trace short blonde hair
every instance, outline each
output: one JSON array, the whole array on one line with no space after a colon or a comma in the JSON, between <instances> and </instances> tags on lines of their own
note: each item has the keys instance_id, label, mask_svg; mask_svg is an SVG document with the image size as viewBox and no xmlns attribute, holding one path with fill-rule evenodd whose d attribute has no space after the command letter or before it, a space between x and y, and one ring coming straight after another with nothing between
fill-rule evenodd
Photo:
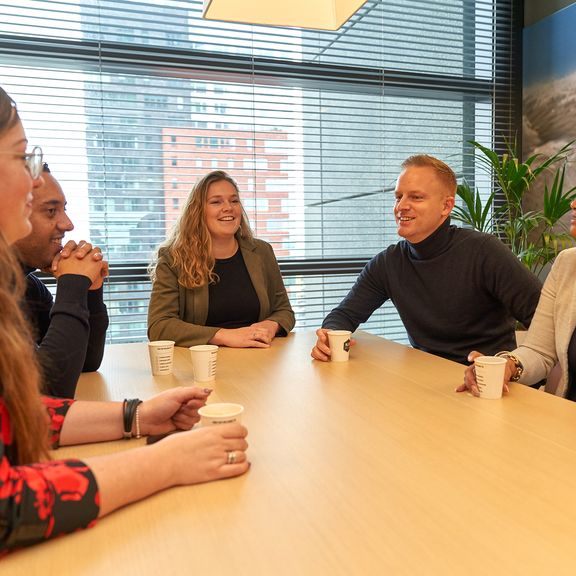
<instances>
[{"instance_id":1,"label":"short blonde hair","mask_svg":"<svg viewBox=\"0 0 576 576\"><path fill-rule=\"evenodd\" d=\"M457 180L454 171L444 162L430 155L424 154L419 154L417 155L413 155L404 160L401 165L402 169L404 170L410 167L427 167L433 169L438 177L447 187L451 196L455 196L457 187Z\"/></svg>"}]
</instances>

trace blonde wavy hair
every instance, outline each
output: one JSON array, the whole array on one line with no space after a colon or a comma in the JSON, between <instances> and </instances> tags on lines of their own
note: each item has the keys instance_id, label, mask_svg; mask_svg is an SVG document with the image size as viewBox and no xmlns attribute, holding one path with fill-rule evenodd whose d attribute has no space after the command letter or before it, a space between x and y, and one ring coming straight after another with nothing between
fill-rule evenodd
<instances>
[{"instance_id":1,"label":"blonde wavy hair","mask_svg":"<svg viewBox=\"0 0 576 576\"><path fill-rule=\"evenodd\" d=\"M159 255L166 252L171 256L173 266L178 270L178 280L181 285L189 289L200 287L206 284L216 282L218 278L214 271L215 260L212 254L212 242L210 233L206 224L205 211L210 184L223 180L231 183L240 197L239 190L233 178L223 171L212 171L196 182L168 239L158 247L154 260L149 268L150 277L155 280L155 271ZM241 223L236 235L237 239L253 240L253 235L244 209L241 205Z\"/></svg>"},{"instance_id":2,"label":"blonde wavy hair","mask_svg":"<svg viewBox=\"0 0 576 576\"><path fill-rule=\"evenodd\" d=\"M40 372L36 360L35 347L30 331L19 304L24 291L24 278L21 267L0 229L0 394L9 414L14 447L17 464L27 464L48 458L48 446L49 436L47 412L40 399ZM20 121L14 102L0 87L0 137Z\"/></svg>"}]
</instances>

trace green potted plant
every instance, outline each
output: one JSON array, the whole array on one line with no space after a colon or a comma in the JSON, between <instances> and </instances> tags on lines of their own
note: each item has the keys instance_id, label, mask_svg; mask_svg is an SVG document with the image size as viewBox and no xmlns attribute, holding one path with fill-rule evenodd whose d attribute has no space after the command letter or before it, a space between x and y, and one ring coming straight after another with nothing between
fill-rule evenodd
<instances>
[{"instance_id":1,"label":"green potted plant","mask_svg":"<svg viewBox=\"0 0 576 576\"><path fill-rule=\"evenodd\" d=\"M473 190L465 180L458 186L457 193L463 204L454 208L452 218L476 230L495 234L508 244L516 256L533 272L538 275L556 256L562 249L575 244L561 218L570 211L570 204L576 197L576 186L564 191L566 163L575 141L571 141L549 158L537 153L521 162L508 142L507 151L501 155L475 141L471 141L478 165L490 175L494 182L492 193L483 201L478 190ZM544 183L543 206L541 210L524 210L524 199L532 184L538 179L547 177ZM500 205L495 198L503 198L504 202Z\"/></svg>"}]
</instances>

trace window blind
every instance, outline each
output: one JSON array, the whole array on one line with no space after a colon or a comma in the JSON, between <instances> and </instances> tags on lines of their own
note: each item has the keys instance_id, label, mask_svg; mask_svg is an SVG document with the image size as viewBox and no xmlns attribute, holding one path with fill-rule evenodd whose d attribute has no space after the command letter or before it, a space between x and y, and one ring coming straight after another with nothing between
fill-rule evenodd
<instances>
[{"instance_id":1,"label":"window blind","mask_svg":"<svg viewBox=\"0 0 576 576\"><path fill-rule=\"evenodd\" d=\"M366 260L398 239L392 214L394 184L402 159L414 153L430 153L448 162L460 176L487 193L491 184L475 166L468 141L474 139L492 147L514 138L517 123L518 43L520 10L515 0L369 0L340 31L330 32L244 25L201 20L202 1L152 0L32 0L24 3L0 0L0 83L16 99L31 143L42 145L53 175L60 181L68 199L68 211L76 227L70 238L89 238L104 249L112 268L105 295L111 316L108 340L122 342L145 339L150 284L145 270L157 245L166 238L196 178L213 169L227 170L237 181L256 236L272 243L281 266L300 329L314 329L348 291ZM405 332L392 305L386 305L362 328L405 342Z\"/></svg>"}]
</instances>

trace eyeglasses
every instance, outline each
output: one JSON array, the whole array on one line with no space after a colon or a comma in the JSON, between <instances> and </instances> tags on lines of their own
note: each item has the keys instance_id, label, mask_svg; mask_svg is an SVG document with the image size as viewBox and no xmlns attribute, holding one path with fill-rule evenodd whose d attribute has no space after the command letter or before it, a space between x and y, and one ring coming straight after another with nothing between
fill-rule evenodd
<instances>
[{"instance_id":1,"label":"eyeglasses","mask_svg":"<svg viewBox=\"0 0 576 576\"><path fill-rule=\"evenodd\" d=\"M27 168L30 174L33 179L37 179L42 172L43 168L43 153L41 147L35 146L31 152L27 152L23 155L25 162ZM13 152L6 152L2 151L0 154L11 154L18 155Z\"/></svg>"},{"instance_id":2,"label":"eyeglasses","mask_svg":"<svg viewBox=\"0 0 576 576\"><path fill-rule=\"evenodd\" d=\"M26 166L31 175L32 179L37 179L42 172L43 164L43 154L42 150L39 146L35 146L31 152L24 154Z\"/></svg>"}]
</instances>

